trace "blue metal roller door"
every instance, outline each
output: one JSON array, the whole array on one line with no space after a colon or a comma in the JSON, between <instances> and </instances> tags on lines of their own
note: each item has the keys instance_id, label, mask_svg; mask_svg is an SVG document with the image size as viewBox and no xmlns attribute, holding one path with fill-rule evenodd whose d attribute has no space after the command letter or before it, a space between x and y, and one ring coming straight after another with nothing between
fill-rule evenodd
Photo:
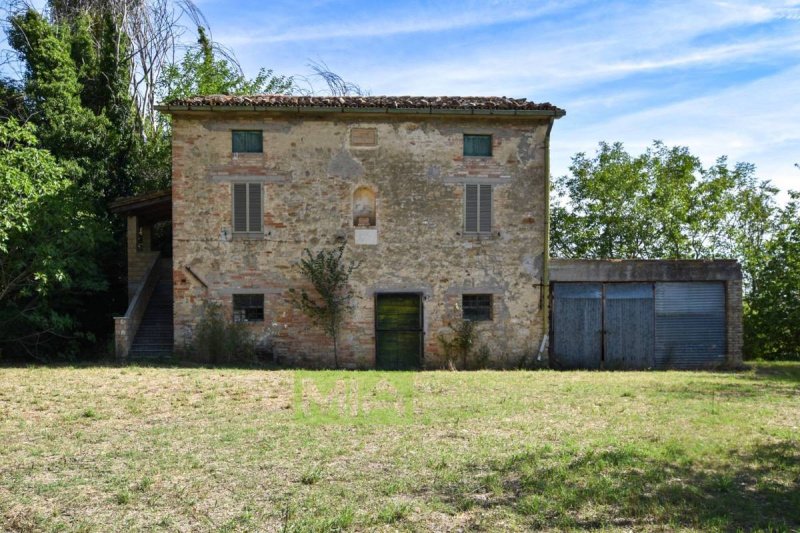
<instances>
[{"instance_id":1,"label":"blue metal roller door","mask_svg":"<svg viewBox=\"0 0 800 533\"><path fill-rule=\"evenodd\" d=\"M655 284L656 336L655 364L657 368L676 368L685 369L709 367L725 362L726 344L725 317L725 290L722 282L670 282Z\"/></svg>"}]
</instances>

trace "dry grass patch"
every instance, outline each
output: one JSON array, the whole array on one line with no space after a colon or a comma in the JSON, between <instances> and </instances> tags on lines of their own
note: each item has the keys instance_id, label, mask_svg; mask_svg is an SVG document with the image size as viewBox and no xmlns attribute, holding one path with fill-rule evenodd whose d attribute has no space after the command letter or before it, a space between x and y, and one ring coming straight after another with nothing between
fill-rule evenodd
<instances>
[{"instance_id":1,"label":"dry grass patch","mask_svg":"<svg viewBox=\"0 0 800 533\"><path fill-rule=\"evenodd\" d=\"M177 531L490 530L567 529L719 530L754 529L792 530L800 527L800 365L769 363L744 373L436 372L401 374L166 368L4 368L0 374L0 530L15 531ZM304 392L301 377L319 384L316 400L328 402L312 414L298 412ZM326 416L342 404L345 414L334 419ZM349 391L340 404L334 390Z\"/></svg>"}]
</instances>

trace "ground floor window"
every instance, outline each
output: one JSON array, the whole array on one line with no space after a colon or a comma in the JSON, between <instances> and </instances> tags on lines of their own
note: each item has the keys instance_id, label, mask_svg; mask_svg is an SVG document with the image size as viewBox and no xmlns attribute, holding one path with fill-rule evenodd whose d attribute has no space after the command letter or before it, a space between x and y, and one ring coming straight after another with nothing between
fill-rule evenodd
<instances>
[{"instance_id":1,"label":"ground floor window","mask_svg":"<svg viewBox=\"0 0 800 533\"><path fill-rule=\"evenodd\" d=\"M233 316L234 322L259 322L264 320L264 294L233 294Z\"/></svg>"},{"instance_id":2,"label":"ground floor window","mask_svg":"<svg viewBox=\"0 0 800 533\"><path fill-rule=\"evenodd\" d=\"M462 311L464 320L475 321L485 321L492 320L492 294L464 294L462 297Z\"/></svg>"}]
</instances>

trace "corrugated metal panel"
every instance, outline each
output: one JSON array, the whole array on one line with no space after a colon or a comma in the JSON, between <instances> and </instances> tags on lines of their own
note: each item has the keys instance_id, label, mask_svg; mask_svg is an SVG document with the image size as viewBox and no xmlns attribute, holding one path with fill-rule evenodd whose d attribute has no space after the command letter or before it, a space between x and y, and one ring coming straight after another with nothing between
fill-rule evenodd
<instances>
[{"instance_id":1,"label":"corrugated metal panel","mask_svg":"<svg viewBox=\"0 0 800 533\"><path fill-rule=\"evenodd\" d=\"M652 367L655 339L653 283L611 283L605 285L604 317L604 369L643 369Z\"/></svg>"},{"instance_id":2,"label":"corrugated metal panel","mask_svg":"<svg viewBox=\"0 0 800 533\"><path fill-rule=\"evenodd\" d=\"M725 359L726 344L725 323L725 294L723 282L676 282L672 283L655 283L656 329L656 368L701 368L723 363Z\"/></svg>"},{"instance_id":3,"label":"corrugated metal panel","mask_svg":"<svg viewBox=\"0 0 800 533\"><path fill-rule=\"evenodd\" d=\"M601 358L602 328L602 285L595 283L555 283L553 293L553 345L552 352L554 363L558 368L577 368L596 369L600 367Z\"/></svg>"}]
</instances>

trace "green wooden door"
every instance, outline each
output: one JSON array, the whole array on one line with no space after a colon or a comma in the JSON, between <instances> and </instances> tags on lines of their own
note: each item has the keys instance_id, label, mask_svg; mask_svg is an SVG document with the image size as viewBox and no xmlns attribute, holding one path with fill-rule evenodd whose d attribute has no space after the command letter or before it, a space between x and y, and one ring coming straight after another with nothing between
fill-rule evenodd
<instances>
[{"instance_id":1,"label":"green wooden door","mask_svg":"<svg viewBox=\"0 0 800 533\"><path fill-rule=\"evenodd\" d=\"M376 367L380 369L402 370L419 368L421 364L423 336L421 295L417 294L399 293L401 294L377 294L376 299Z\"/></svg>"}]
</instances>

